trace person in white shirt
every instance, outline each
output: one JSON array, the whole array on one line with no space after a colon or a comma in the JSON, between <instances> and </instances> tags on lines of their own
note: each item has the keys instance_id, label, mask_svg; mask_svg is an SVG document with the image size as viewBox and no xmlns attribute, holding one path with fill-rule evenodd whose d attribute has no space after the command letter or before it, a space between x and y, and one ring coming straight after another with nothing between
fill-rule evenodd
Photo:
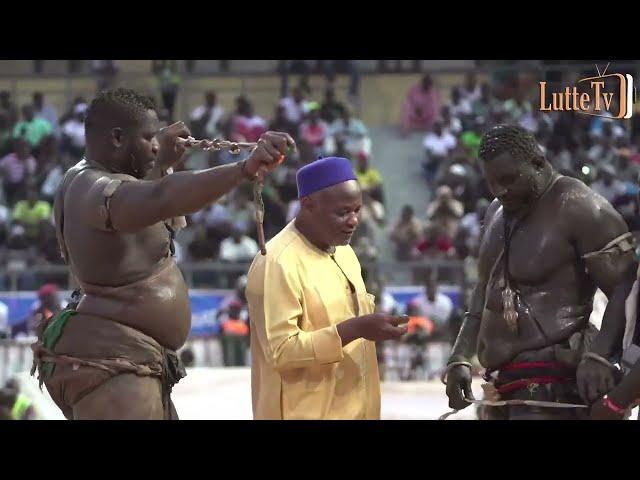
<instances>
[{"instance_id":1,"label":"person in white shirt","mask_svg":"<svg viewBox=\"0 0 640 480\"><path fill-rule=\"evenodd\" d=\"M73 117L65 122L62 126L62 134L65 145L70 152L75 155L80 156L84 153L85 145L85 131L84 116L88 106L84 103L80 103L75 106L73 110Z\"/></svg>"},{"instance_id":2,"label":"person in white shirt","mask_svg":"<svg viewBox=\"0 0 640 480\"><path fill-rule=\"evenodd\" d=\"M244 234L238 229L234 229L231 236L221 241L219 259L223 261L234 262L247 262L252 260L258 252L259 248L256 241L252 238Z\"/></svg>"},{"instance_id":3,"label":"person in white shirt","mask_svg":"<svg viewBox=\"0 0 640 480\"><path fill-rule=\"evenodd\" d=\"M217 104L217 94L213 91L207 91L205 94L205 103L195 108L191 113L192 129L197 137L204 136L211 139L220 136L220 130L219 125L225 114L224 108Z\"/></svg>"},{"instance_id":4,"label":"person in white shirt","mask_svg":"<svg viewBox=\"0 0 640 480\"><path fill-rule=\"evenodd\" d=\"M420 308L422 314L434 322L437 330L442 331L447 328L449 321L454 310L454 306L452 301L449 296L439 291L437 280L433 276L428 274L425 283L425 294L423 294L416 299L416 303Z\"/></svg>"},{"instance_id":5,"label":"person in white shirt","mask_svg":"<svg viewBox=\"0 0 640 480\"><path fill-rule=\"evenodd\" d=\"M434 124L433 130L426 135L423 141L423 147L428 155L431 157L444 157L448 155L450 151L456 147L456 138L448 131L443 129L443 124L439 121Z\"/></svg>"},{"instance_id":6,"label":"person in white shirt","mask_svg":"<svg viewBox=\"0 0 640 480\"><path fill-rule=\"evenodd\" d=\"M308 111L309 103L305 100L301 89L297 87L292 90L292 95L281 99L279 104L284 107L287 120L296 124L300 123Z\"/></svg>"}]
</instances>

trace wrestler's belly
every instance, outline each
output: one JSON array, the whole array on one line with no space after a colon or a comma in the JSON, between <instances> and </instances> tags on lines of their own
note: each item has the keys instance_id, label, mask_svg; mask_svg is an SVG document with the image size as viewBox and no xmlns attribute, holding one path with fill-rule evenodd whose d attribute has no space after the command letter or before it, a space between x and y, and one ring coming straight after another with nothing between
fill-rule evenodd
<instances>
[{"instance_id":1,"label":"wrestler's belly","mask_svg":"<svg viewBox=\"0 0 640 480\"><path fill-rule=\"evenodd\" d=\"M518 326L518 331L514 332L509 329L502 313L486 309L484 309L478 339L478 358L482 366L488 369L495 369L511 361L520 353L529 350L540 349L554 344L561 343L586 324L589 319L579 315L571 317L564 315L569 312L574 312L575 309L564 307L556 310L554 314L550 312L546 313L544 321L538 316L534 319L524 311L519 311Z\"/></svg>"},{"instance_id":2,"label":"wrestler's belly","mask_svg":"<svg viewBox=\"0 0 640 480\"><path fill-rule=\"evenodd\" d=\"M170 259L169 264L162 268L160 272L147 279L117 288L84 286L85 295L78 308L78 312L112 320L139 330L152 337L163 346L175 350L179 348L185 343L191 328L191 310L187 287L181 273L174 260Z\"/></svg>"}]
</instances>

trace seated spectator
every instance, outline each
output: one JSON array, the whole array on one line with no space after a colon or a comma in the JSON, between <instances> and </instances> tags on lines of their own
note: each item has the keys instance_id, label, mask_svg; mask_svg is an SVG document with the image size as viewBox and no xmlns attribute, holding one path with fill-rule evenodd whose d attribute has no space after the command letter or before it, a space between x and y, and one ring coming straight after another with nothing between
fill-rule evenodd
<instances>
[{"instance_id":1,"label":"seated spectator","mask_svg":"<svg viewBox=\"0 0 640 480\"><path fill-rule=\"evenodd\" d=\"M475 210L468 213L462 217L458 229L458 233L463 230L465 231L465 243L464 247L467 254L477 258L480 241L481 226L482 226L487 209L489 205L489 201L484 198L477 199L477 201ZM461 255L463 259L466 255Z\"/></svg>"},{"instance_id":2,"label":"seated spectator","mask_svg":"<svg viewBox=\"0 0 640 480\"><path fill-rule=\"evenodd\" d=\"M41 198L53 204L55 194L59 186L66 171L76 163L77 159L67 154L61 155L57 146L58 142L52 135L43 141L39 158L39 164L37 182L40 187L40 194Z\"/></svg>"},{"instance_id":3,"label":"seated spectator","mask_svg":"<svg viewBox=\"0 0 640 480\"><path fill-rule=\"evenodd\" d=\"M403 135L407 135L413 131L427 131L431 129L437 118L441 105L440 96L429 75L425 75L421 82L411 87L403 106L403 110L401 130Z\"/></svg>"},{"instance_id":4,"label":"seated spectator","mask_svg":"<svg viewBox=\"0 0 640 480\"><path fill-rule=\"evenodd\" d=\"M289 120L286 114L286 110L284 106L278 103L275 108L275 115L273 119L269 124L269 131L276 131L285 132L292 136L295 140L298 135L298 128L297 124Z\"/></svg>"},{"instance_id":5,"label":"seated spectator","mask_svg":"<svg viewBox=\"0 0 640 480\"><path fill-rule=\"evenodd\" d=\"M335 99L335 90L330 87L325 90L325 98L321 105L320 114L321 119L330 125L336 120L343 116L345 109L345 105Z\"/></svg>"},{"instance_id":6,"label":"seated spectator","mask_svg":"<svg viewBox=\"0 0 640 480\"><path fill-rule=\"evenodd\" d=\"M309 105L308 119L301 124L299 130L299 135L301 139L305 141L313 148L316 155L320 155L323 154L323 146L329 132L329 127L324 121L320 119L319 105L314 102Z\"/></svg>"},{"instance_id":7,"label":"seated spectator","mask_svg":"<svg viewBox=\"0 0 640 480\"><path fill-rule=\"evenodd\" d=\"M221 131L221 125L225 112L224 108L217 104L217 97L215 92L211 90L205 93L205 103L195 108L191 114L191 133L196 138L207 138L211 139L220 137Z\"/></svg>"},{"instance_id":8,"label":"seated spectator","mask_svg":"<svg viewBox=\"0 0 640 480\"><path fill-rule=\"evenodd\" d=\"M238 229L236 228L232 230L232 235L221 242L219 259L222 261L231 262L251 262L259 250L257 243L254 239L244 234Z\"/></svg>"},{"instance_id":9,"label":"seated spectator","mask_svg":"<svg viewBox=\"0 0 640 480\"><path fill-rule=\"evenodd\" d=\"M531 102L526 99L522 89L518 89L514 98L510 98L503 103L503 108L510 121L514 123L519 123L520 121L526 114L531 112L532 108Z\"/></svg>"},{"instance_id":10,"label":"seated spectator","mask_svg":"<svg viewBox=\"0 0 640 480\"><path fill-rule=\"evenodd\" d=\"M0 91L0 114L6 116L9 128L13 128L13 127L18 120L18 111L16 106L11 100L11 96L10 92L6 91Z\"/></svg>"},{"instance_id":11,"label":"seated spectator","mask_svg":"<svg viewBox=\"0 0 640 480\"><path fill-rule=\"evenodd\" d=\"M61 128L62 132L61 149L64 152L68 153L79 160L84 155L85 145L85 130L84 119L87 108L87 104L79 104L74 107L73 116L64 123Z\"/></svg>"},{"instance_id":12,"label":"seated spectator","mask_svg":"<svg viewBox=\"0 0 640 480\"><path fill-rule=\"evenodd\" d=\"M451 96L450 100L449 105L451 116L464 120L471 116L472 112L472 101L468 98L463 97L460 87L452 87L451 92Z\"/></svg>"},{"instance_id":13,"label":"seated spectator","mask_svg":"<svg viewBox=\"0 0 640 480\"><path fill-rule=\"evenodd\" d=\"M421 235L423 230L422 222L415 216L413 208L409 205L405 205L402 210L400 216L392 228L390 235L391 240L395 243L396 247L395 254L395 259L399 261L405 261L410 260L413 247L417 242Z\"/></svg>"},{"instance_id":14,"label":"seated spectator","mask_svg":"<svg viewBox=\"0 0 640 480\"><path fill-rule=\"evenodd\" d=\"M52 214L52 210L51 205L47 202L39 199L35 186L31 185L27 188L27 196L26 200L17 201L13 211L13 223L21 225L25 229L25 233L29 241L35 242L40 234L41 226L41 222L46 222L50 221Z\"/></svg>"},{"instance_id":15,"label":"seated spectator","mask_svg":"<svg viewBox=\"0 0 640 480\"><path fill-rule=\"evenodd\" d=\"M493 113L498 107L498 103L493 96L490 85L486 83L483 83L480 88L480 97L472 103L472 115L475 117L476 121L480 121L484 124L490 118Z\"/></svg>"},{"instance_id":16,"label":"seated spectator","mask_svg":"<svg viewBox=\"0 0 640 480\"><path fill-rule=\"evenodd\" d=\"M1 158L10 153L12 148L13 130L9 124L7 114L0 111L0 158Z\"/></svg>"},{"instance_id":17,"label":"seated spectator","mask_svg":"<svg viewBox=\"0 0 640 480\"><path fill-rule=\"evenodd\" d=\"M53 128L49 122L41 118L35 116L33 105L27 104L22 107L22 114L23 120L15 124L13 132L13 138L25 138L32 148L37 149L39 146L43 138L53 133Z\"/></svg>"},{"instance_id":18,"label":"seated spectator","mask_svg":"<svg viewBox=\"0 0 640 480\"><path fill-rule=\"evenodd\" d=\"M349 158L355 157L362 152L370 156L371 152L371 140L368 134L368 130L362 121L356 118L353 118L351 108L345 107L341 116L330 125L330 135L325 146L328 154L337 155L337 142L341 142L345 149Z\"/></svg>"},{"instance_id":19,"label":"seated spectator","mask_svg":"<svg viewBox=\"0 0 640 480\"><path fill-rule=\"evenodd\" d=\"M468 211L474 209L478 194L476 186L480 179L478 174L466 157L458 156L453 158L451 162L443 165L437 177L436 183L441 186L447 186L452 190L454 198L463 204L464 211Z\"/></svg>"},{"instance_id":20,"label":"seated spectator","mask_svg":"<svg viewBox=\"0 0 640 480\"><path fill-rule=\"evenodd\" d=\"M14 143L14 152L0 159L0 174L3 178L4 190L7 202L9 206L13 206L18 200L25 197L25 193L26 181L28 177L36 173L37 163L36 159L31 154L31 149L29 143L22 139L17 139Z\"/></svg>"},{"instance_id":21,"label":"seated spectator","mask_svg":"<svg viewBox=\"0 0 640 480\"><path fill-rule=\"evenodd\" d=\"M454 306L450 297L440 291L437 279L432 275L426 275L424 284L425 293L419 296L415 301L421 313L433 321L436 331L446 333L449 329L449 323L454 312Z\"/></svg>"},{"instance_id":22,"label":"seated spectator","mask_svg":"<svg viewBox=\"0 0 640 480\"><path fill-rule=\"evenodd\" d=\"M279 104L284 107L287 120L297 125L301 123L308 111L309 102L305 100L302 90L298 87L292 89L292 95L281 99Z\"/></svg>"},{"instance_id":23,"label":"seated spectator","mask_svg":"<svg viewBox=\"0 0 640 480\"><path fill-rule=\"evenodd\" d=\"M252 142L256 142L263 133L267 131L267 125L264 119L254 113L253 106L247 99L240 97L237 102L237 107L236 114L233 119L233 136L241 141Z\"/></svg>"},{"instance_id":24,"label":"seated spectator","mask_svg":"<svg viewBox=\"0 0 640 480\"><path fill-rule=\"evenodd\" d=\"M460 94L462 99L472 104L476 101L481 98L482 94L481 85L477 82L477 77L474 71L466 72L464 85L460 87Z\"/></svg>"},{"instance_id":25,"label":"seated spectator","mask_svg":"<svg viewBox=\"0 0 640 480\"><path fill-rule=\"evenodd\" d=\"M43 330L52 318L63 309L63 304L59 296L59 289L57 285L53 284L45 284L38 290L38 299L31 305L29 315L21 321L12 326L12 338L23 336L36 336L38 332Z\"/></svg>"},{"instance_id":26,"label":"seated spectator","mask_svg":"<svg viewBox=\"0 0 640 480\"><path fill-rule=\"evenodd\" d=\"M447 105L442 107L439 120L442 122L443 128L445 130L457 137L461 134L463 130L463 126L461 120L457 117L452 116L451 112L451 108Z\"/></svg>"},{"instance_id":27,"label":"seated spectator","mask_svg":"<svg viewBox=\"0 0 640 480\"><path fill-rule=\"evenodd\" d=\"M456 147L457 143L456 138L448 131L444 130L443 125L440 121L434 122L433 129L425 137L423 141L423 146L426 158L423 167L428 180L430 181L434 178L441 163Z\"/></svg>"},{"instance_id":28,"label":"seated spectator","mask_svg":"<svg viewBox=\"0 0 640 480\"><path fill-rule=\"evenodd\" d=\"M436 198L430 204L427 209L427 218L431 224L438 225L443 233L452 239L455 234L461 219L464 213L464 208L461 202L454 198L452 190L446 186L442 186L437 189Z\"/></svg>"},{"instance_id":29,"label":"seated spectator","mask_svg":"<svg viewBox=\"0 0 640 480\"><path fill-rule=\"evenodd\" d=\"M383 185L383 179L381 173L376 169L370 166L368 156L364 151L357 155L357 167L355 170L358 182L363 192L368 192L372 198L383 204L384 204Z\"/></svg>"},{"instance_id":30,"label":"seated spectator","mask_svg":"<svg viewBox=\"0 0 640 480\"><path fill-rule=\"evenodd\" d=\"M222 313L220 318L221 328L221 339L223 354L223 362L225 366L246 366L246 357L249 341L249 327L246 321L241 318L241 311L243 306L240 302L233 300Z\"/></svg>"},{"instance_id":31,"label":"seated spectator","mask_svg":"<svg viewBox=\"0 0 640 480\"><path fill-rule=\"evenodd\" d=\"M35 116L46 120L51 126L53 130L53 135L58 136L59 134L59 128L58 113L54 106L48 103L45 103L43 92L34 92L33 97L33 104Z\"/></svg>"},{"instance_id":32,"label":"seated spectator","mask_svg":"<svg viewBox=\"0 0 640 480\"><path fill-rule=\"evenodd\" d=\"M229 214L232 220L232 226L241 231L247 235L252 236L255 231L255 210L253 202L251 200L252 190L251 185L247 184L244 188L240 188L234 191L230 196L230 200L228 206Z\"/></svg>"},{"instance_id":33,"label":"seated spectator","mask_svg":"<svg viewBox=\"0 0 640 480\"><path fill-rule=\"evenodd\" d=\"M448 235L446 231L436 223L430 222L424 229L422 238L416 243L412 254L414 258L439 258L450 257L455 254L452 237Z\"/></svg>"}]
</instances>

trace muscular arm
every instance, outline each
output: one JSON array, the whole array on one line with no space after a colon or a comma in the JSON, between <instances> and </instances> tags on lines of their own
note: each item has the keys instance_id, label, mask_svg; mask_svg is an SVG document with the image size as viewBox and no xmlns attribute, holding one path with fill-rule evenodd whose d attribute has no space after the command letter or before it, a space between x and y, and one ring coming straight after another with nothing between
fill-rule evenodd
<instances>
[{"instance_id":1,"label":"muscular arm","mask_svg":"<svg viewBox=\"0 0 640 480\"><path fill-rule=\"evenodd\" d=\"M156 180L139 180L123 175L112 175L99 178L90 188L85 202L86 220L96 228L106 229L104 215L100 210L104 203L104 189L114 179L124 180L117 188L110 202L110 219L115 230L122 232L134 232L167 219L191 214L212 203L237 186L245 178L238 164L232 164L199 171L184 171L171 174Z\"/></svg>"},{"instance_id":2,"label":"muscular arm","mask_svg":"<svg viewBox=\"0 0 640 480\"><path fill-rule=\"evenodd\" d=\"M628 248L631 238L613 248L602 251L611 241L628 232L627 226L620 214L603 198L584 187L584 195L577 196L573 205L569 206L568 214L570 221L566 223L573 229L571 239L579 254L583 257L589 275L608 298L600 332L589 350L607 358L619 353L625 326L625 303L636 277L637 264L635 260L633 248Z\"/></svg>"},{"instance_id":3,"label":"muscular arm","mask_svg":"<svg viewBox=\"0 0 640 480\"><path fill-rule=\"evenodd\" d=\"M479 275L478 282L473 290L470 302L469 309L465 314L464 320L454 346L448 363L459 361L468 361L475 355L477 346L477 339L480 327L482 314L484 308L486 287L489 280L490 272L492 266L483 258L479 258ZM495 199L488 209L482 225L480 237L480 244L484 236L486 226L492 219L499 206L499 202Z\"/></svg>"}]
</instances>

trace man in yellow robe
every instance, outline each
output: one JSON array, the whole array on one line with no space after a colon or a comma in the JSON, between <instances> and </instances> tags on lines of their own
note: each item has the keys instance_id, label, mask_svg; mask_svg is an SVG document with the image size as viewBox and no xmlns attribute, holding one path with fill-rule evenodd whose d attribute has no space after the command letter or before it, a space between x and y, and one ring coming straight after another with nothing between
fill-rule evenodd
<instances>
[{"instance_id":1,"label":"man in yellow robe","mask_svg":"<svg viewBox=\"0 0 640 480\"><path fill-rule=\"evenodd\" d=\"M399 323L406 323L406 318L374 313L374 297L366 292L359 262L349 243L358 223L358 216L362 203L362 195L350 162L345 158L331 157L318 160L300 169L297 176L298 190L301 206L299 215L268 243L266 256L257 255L249 270L246 290L251 327L252 389L254 419L380 419L380 387L375 347L375 342L399 337L407 331Z\"/></svg>"}]
</instances>

